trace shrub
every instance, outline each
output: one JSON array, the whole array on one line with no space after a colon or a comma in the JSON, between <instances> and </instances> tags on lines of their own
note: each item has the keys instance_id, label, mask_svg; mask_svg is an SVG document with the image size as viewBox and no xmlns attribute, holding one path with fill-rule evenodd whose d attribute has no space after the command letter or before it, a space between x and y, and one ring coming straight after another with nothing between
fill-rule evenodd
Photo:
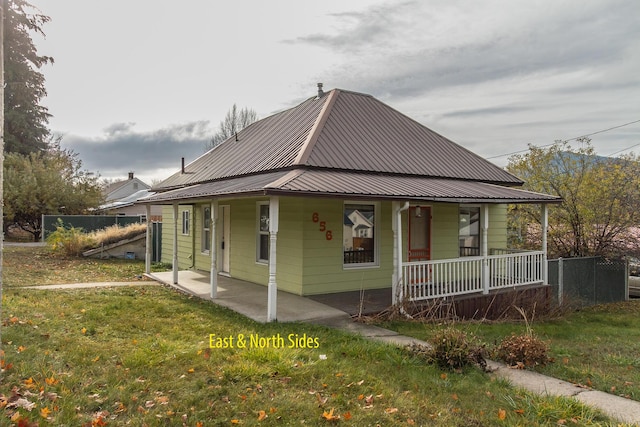
<instances>
[{"instance_id":1,"label":"shrub","mask_svg":"<svg viewBox=\"0 0 640 427\"><path fill-rule=\"evenodd\" d=\"M94 246L96 241L89 235L83 232L83 228L78 228L71 226L65 227L62 220L58 219L56 230L47 237L47 244L54 254L70 256L80 256L82 252Z\"/></svg>"},{"instance_id":2,"label":"shrub","mask_svg":"<svg viewBox=\"0 0 640 427\"><path fill-rule=\"evenodd\" d=\"M543 341L537 337L529 330L527 333L519 335L513 335L504 338L498 346L496 352L498 358L508 364L522 369L539 365L544 365L550 361L548 354L548 345Z\"/></svg>"},{"instance_id":3,"label":"shrub","mask_svg":"<svg viewBox=\"0 0 640 427\"><path fill-rule=\"evenodd\" d=\"M447 327L434 335L430 341L431 347L414 344L408 348L414 354L424 358L444 369L458 370L466 366L477 364L484 369L486 366L486 361L484 358L484 346L480 345L478 340L473 334L469 334L451 327Z\"/></svg>"}]
</instances>

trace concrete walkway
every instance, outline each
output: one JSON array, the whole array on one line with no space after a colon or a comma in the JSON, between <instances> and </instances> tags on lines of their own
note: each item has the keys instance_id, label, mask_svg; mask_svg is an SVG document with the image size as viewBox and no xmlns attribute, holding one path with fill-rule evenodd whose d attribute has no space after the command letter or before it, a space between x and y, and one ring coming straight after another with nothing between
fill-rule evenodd
<instances>
[{"instance_id":1,"label":"concrete walkway","mask_svg":"<svg viewBox=\"0 0 640 427\"><path fill-rule=\"evenodd\" d=\"M585 404L598 409L612 418L631 425L640 426L640 402L574 385L574 384L530 371L510 368L503 364L493 361L486 361L493 375L508 380L512 385L541 395L562 396L573 398ZM277 316L279 322L306 322L338 329L389 344L401 347L414 343L428 346L428 343L376 326L355 322L348 313L313 300L281 291L277 293ZM210 297L209 279L207 275L191 271L180 271L179 276L179 284L172 284L172 272L152 273L149 277L187 293L229 308L259 322L266 322L267 287L220 276L218 287L218 296L214 301ZM131 282L111 282L40 286L28 287L32 289L68 289L125 286L151 286L155 282L133 281Z\"/></svg>"}]
</instances>

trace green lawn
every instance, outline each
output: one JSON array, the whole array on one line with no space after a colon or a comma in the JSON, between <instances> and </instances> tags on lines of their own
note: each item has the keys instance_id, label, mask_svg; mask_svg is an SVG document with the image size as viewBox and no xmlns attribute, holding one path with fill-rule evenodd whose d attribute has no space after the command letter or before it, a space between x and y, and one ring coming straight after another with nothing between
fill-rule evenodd
<instances>
[{"instance_id":1,"label":"green lawn","mask_svg":"<svg viewBox=\"0 0 640 427\"><path fill-rule=\"evenodd\" d=\"M147 280L143 276L145 265L143 260L132 260L114 259L104 260L85 258L73 258L53 256L46 247L12 247L4 247L3 284L8 287L34 286L43 285L88 282L126 281Z\"/></svg>"},{"instance_id":2,"label":"green lawn","mask_svg":"<svg viewBox=\"0 0 640 427\"><path fill-rule=\"evenodd\" d=\"M619 425L593 410L566 398L542 398L514 388L473 367L459 372L444 371L401 349L334 330L307 324L260 324L211 303L158 286L49 291L20 288L30 283L27 279L14 277L19 271L45 285L38 272L49 262L59 262L33 250L40 258L36 263L25 250L20 255L25 267L6 269L2 306L2 344L0 392L0 425L110 426L201 425L318 425L337 424L357 426L395 425L448 426L523 425ZM79 281L96 281L91 269L70 261L62 277L77 277ZM251 337L267 339L277 347L251 348ZM212 334L224 340L212 342L223 346L233 341L233 348L210 348ZM117 263L124 270L140 267L140 262ZM110 264L99 261L76 261L80 264L97 262L96 270ZM247 340L245 348L237 346L241 335ZM11 255L4 260L11 265ZM290 335L296 345L290 346Z\"/></svg>"}]
</instances>

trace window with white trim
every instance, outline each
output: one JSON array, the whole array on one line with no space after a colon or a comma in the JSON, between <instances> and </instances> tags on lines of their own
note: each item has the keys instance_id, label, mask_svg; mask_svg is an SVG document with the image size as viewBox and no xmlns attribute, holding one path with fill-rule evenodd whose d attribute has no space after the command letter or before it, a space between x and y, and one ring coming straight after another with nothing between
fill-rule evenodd
<instances>
[{"instance_id":1,"label":"window with white trim","mask_svg":"<svg viewBox=\"0 0 640 427\"><path fill-rule=\"evenodd\" d=\"M345 266L360 266L377 265L377 246L378 242L376 225L378 205L374 203L345 203L343 211L343 261Z\"/></svg>"},{"instance_id":2,"label":"window with white trim","mask_svg":"<svg viewBox=\"0 0 640 427\"><path fill-rule=\"evenodd\" d=\"M461 257L468 256L480 256L480 206L460 206L459 211L459 253Z\"/></svg>"},{"instance_id":3,"label":"window with white trim","mask_svg":"<svg viewBox=\"0 0 640 427\"><path fill-rule=\"evenodd\" d=\"M185 235L189 235L190 231L190 211L186 210L182 212L182 234Z\"/></svg>"},{"instance_id":4,"label":"window with white trim","mask_svg":"<svg viewBox=\"0 0 640 427\"><path fill-rule=\"evenodd\" d=\"M203 218L202 241L202 252L208 253L210 251L211 241L211 206L203 206L202 211Z\"/></svg>"},{"instance_id":5,"label":"window with white trim","mask_svg":"<svg viewBox=\"0 0 640 427\"><path fill-rule=\"evenodd\" d=\"M269 202L259 202L257 205L257 231L256 254L256 261L258 262L265 263L269 261L269 222L270 218L269 213Z\"/></svg>"}]
</instances>

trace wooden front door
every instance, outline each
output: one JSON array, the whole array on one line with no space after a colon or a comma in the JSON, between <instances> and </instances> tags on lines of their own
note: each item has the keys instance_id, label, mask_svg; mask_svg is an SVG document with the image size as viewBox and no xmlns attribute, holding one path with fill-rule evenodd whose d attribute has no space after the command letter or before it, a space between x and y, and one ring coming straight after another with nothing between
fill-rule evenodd
<instances>
[{"instance_id":1,"label":"wooden front door","mask_svg":"<svg viewBox=\"0 0 640 427\"><path fill-rule=\"evenodd\" d=\"M408 262L431 260L431 242L431 207L411 207L408 211L409 218L408 223Z\"/></svg>"}]
</instances>

